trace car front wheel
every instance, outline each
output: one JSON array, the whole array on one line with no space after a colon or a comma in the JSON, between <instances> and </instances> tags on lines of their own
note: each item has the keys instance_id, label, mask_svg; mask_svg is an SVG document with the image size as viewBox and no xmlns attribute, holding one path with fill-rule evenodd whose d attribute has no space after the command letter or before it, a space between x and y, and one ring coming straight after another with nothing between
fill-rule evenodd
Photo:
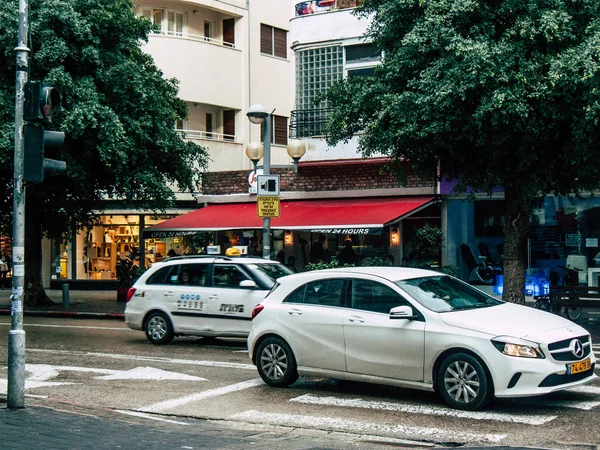
<instances>
[{"instance_id":1,"label":"car front wheel","mask_svg":"<svg viewBox=\"0 0 600 450\"><path fill-rule=\"evenodd\" d=\"M170 343L173 340L174 336L173 328L169 319L163 312L152 312L146 322L145 330L147 339L152 343L158 345L162 345Z\"/></svg>"},{"instance_id":2,"label":"car front wheel","mask_svg":"<svg viewBox=\"0 0 600 450\"><path fill-rule=\"evenodd\" d=\"M493 394L493 389L486 373L481 363L474 357L468 354L461 353L451 355L444 360L440 366L437 379L438 389L445 402L452 407L457 409L473 411L479 409L489 402Z\"/></svg>"},{"instance_id":3,"label":"car front wheel","mask_svg":"<svg viewBox=\"0 0 600 450\"><path fill-rule=\"evenodd\" d=\"M258 348L256 361L259 374L265 383L274 387L286 387L295 382L298 378L297 367L295 358L291 349L287 343L281 339L276 337L269 337L262 342Z\"/></svg>"}]
</instances>

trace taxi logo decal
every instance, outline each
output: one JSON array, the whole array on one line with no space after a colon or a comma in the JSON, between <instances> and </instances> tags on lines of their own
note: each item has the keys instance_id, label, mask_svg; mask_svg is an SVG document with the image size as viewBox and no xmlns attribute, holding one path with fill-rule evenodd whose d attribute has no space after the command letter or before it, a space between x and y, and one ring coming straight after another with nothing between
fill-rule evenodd
<instances>
[{"instance_id":1,"label":"taxi logo decal","mask_svg":"<svg viewBox=\"0 0 600 450\"><path fill-rule=\"evenodd\" d=\"M244 311L244 305L242 304L221 304L219 312L234 313L243 313Z\"/></svg>"}]
</instances>

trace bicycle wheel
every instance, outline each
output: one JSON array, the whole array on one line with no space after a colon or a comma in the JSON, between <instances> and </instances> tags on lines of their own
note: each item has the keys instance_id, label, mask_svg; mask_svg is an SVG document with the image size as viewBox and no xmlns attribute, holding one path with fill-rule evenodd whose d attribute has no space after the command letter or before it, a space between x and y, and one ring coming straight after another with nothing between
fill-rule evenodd
<instances>
[{"instance_id":1,"label":"bicycle wheel","mask_svg":"<svg viewBox=\"0 0 600 450\"><path fill-rule=\"evenodd\" d=\"M580 307L565 307L567 317L571 320L576 320L580 318L582 312L582 308Z\"/></svg>"}]
</instances>

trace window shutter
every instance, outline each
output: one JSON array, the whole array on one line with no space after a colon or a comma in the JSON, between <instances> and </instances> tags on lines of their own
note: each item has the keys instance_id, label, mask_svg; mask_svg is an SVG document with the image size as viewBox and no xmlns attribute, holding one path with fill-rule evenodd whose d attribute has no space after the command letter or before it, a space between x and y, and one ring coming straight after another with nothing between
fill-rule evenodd
<instances>
[{"instance_id":1,"label":"window shutter","mask_svg":"<svg viewBox=\"0 0 600 450\"><path fill-rule=\"evenodd\" d=\"M287 121L287 117L279 116L274 116L274 143L280 145L287 145L288 131Z\"/></svg>"},{"instance_id":2,"label":"window shutter","mask_svg":"<svg viewBox=\"0 0 600 450\"><path fill-rule=\"evenodd\" d=\"M274 28L274 56L282 58L287 59L287 33L285 30Z\"/></svg>"},{"instance_id":3,"label":"window shutter","mask_svg":"<svg viewBox=\"0 0 600 450\"><path fill-rule=\"evenodd\" d=\"M235 136L235 110L223 110L223 128L224 140L233 141Z\"/></svg>"},{"instance_id":4,"label":"window shutter","mask_svg":"<svg viewBox=\"0 0 600 450\"><path fill-rule=\"evenodd\" d=\"M260 52L266 54L272 55L273 53L272 27L261 23L260 49Z\"/></svg>"},{"instance_id":5,"label":"window shutter","mask_svg":"<svg viewBox=\"0 0 600 450\"><path fill-rule=\"evenodd\" d=\"M223 22L223 40L225 45L230 44L231 46L235 46L235 19L224 19Z\"/></svg>"}]
</instances>

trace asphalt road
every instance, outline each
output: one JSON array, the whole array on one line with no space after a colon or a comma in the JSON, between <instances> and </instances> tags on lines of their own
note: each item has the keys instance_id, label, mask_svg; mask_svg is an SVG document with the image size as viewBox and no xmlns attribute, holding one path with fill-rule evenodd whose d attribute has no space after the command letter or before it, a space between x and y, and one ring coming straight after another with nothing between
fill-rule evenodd
<instances>
[{"instance_id":1,"label":"asphalt road","mask_svg":"<svg viewBox=\"0 0 600 450\"><path fill-rule=\"evenodd\" d=\"M394 441L399 439L439 445L531 446L549 448L597 449L600 444L600 429L596 426L600 407L600 381L582 388L533 399L498 400L485 411L468 413L449 409L432 393L324 379L301 379L288 389L275 389L264 385L248 358L244 340L208 340L180 337L168 346L154 346L147 342L143 333L130 330L122 322L27 317L25 321L27 374L26 391L29 401L49 399L83 407L106 408L129 417L181 420L202 419L243 426L289 427L306 432L316 430L360 438L364 444L372 438ZM0 317L0 359L7 361L7 335L10 328L10 317ZM600 342L600 327L597 322L583 323L592 333L596 342ZM0 379L6 378L6 366L0 366ZM0 380L0 395L6 388L6 380ZM594 350L599 356L600 347L596 344Z\"/></svg>"}]
</instances>

